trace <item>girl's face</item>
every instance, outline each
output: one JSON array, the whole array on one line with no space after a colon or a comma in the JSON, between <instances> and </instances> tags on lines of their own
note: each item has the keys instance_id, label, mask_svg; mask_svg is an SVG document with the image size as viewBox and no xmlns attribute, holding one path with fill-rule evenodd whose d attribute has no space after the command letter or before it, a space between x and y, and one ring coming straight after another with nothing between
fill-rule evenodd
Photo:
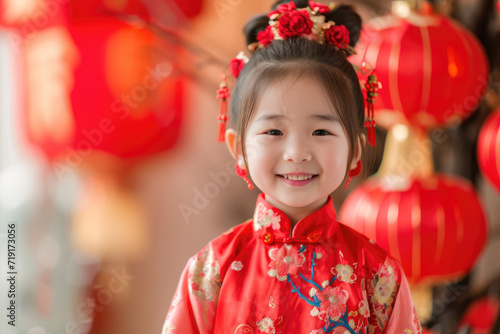
<instances>
[{"instance_id":1,"label":"girl's face","mask_svg":"<svg viewBox=\"0 0 500 334\"><path fill-rule=\"evenodd\" d=\"M357 160L348 163L348 140L335 110L322 86L316 79L309 77L294 78L290 77L275 82L265 90L248 125L245 141L249 173L256 186L266 194L266 198L271 204L285 212L289 211L294 212L302 208L308 211L314 210L324 205L329 194L340 186L345 176L347 168L355 168Z\"/></svg>"}]
</instances>

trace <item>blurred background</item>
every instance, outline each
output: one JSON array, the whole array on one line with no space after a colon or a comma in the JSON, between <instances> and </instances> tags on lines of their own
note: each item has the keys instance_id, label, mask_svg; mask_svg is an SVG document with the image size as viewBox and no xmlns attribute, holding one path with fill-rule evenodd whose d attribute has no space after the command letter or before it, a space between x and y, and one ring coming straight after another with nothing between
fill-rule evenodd
<instances>
[{"instance_id":1,"label":"blurred background","mask_svg":"<svg viewBox=\"0 0 500 334\"><path fill-rule=\"evenodd\" d=\"M0 309L6 310L12 300L16 303L15 327L8 324L10 311L1 311L1 333L47 334L52 333L159 333L186 260L222 232L252 216L258 190L249 191L234 172L234 163L225 146L216 142L218 103L214 96L222 73L228 73L229 60L246 48L242 28L250 16L268 12L274 0L0 0L0 265L2 269ZM376 103L377 141L373 166L364 178L355 178L348 190L340 189L332 195L342 220L368 235L401 261L411 284L421 321L434 333L500 333L500 195L500 115L500 6L496 0L437 0L433 1L345 0L355 6L367 24L352 64L376 67L383 88ZM8 297L10 287L8 257L15 256L15 298ZM419 207L421 220L406 222L404 211ZM15 254L7 253L7 242L15 238ZM375 221L368 220L366 212L372 212ZM419 202L404 202L408 196Z\"/></svg>"}]
</instances>

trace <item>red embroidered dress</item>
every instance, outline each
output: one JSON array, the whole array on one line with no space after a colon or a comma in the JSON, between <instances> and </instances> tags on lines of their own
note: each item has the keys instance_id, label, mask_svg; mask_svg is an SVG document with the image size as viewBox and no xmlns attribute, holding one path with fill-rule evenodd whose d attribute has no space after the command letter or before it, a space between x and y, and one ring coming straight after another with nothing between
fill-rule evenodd
<instances>
[{"instance_id":1,"label":"red embroidered dress","mask_svg":"<svg viewBox=\"0 0 500 334\"><path fill-rule=\"evenodd\" d=\"M421 333L406 279L399 264L364 236L336 221L336 214L331 197L322 208L297 223L292 232L289 219L283 212L269 204L262 193L258 197L254 218L234 228L212 241L196 255L190 259L183 273L163 328L163 333L216 333L221 334L254 333L287 333L308 334L331 333Z\"/></svg>"}]
</instances>

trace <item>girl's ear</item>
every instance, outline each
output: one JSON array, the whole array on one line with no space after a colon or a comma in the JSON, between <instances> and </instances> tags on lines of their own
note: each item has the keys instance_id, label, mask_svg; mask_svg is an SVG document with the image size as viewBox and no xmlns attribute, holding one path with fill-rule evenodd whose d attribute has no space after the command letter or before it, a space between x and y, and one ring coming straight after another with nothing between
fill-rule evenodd
<instances>
[{"instance_id":1,"label":"girl's ear","mask_svg":"<svg viewBox=\"0 0 500 334\"><path fill-rule=\"evenodd\" d=\"M225 140L228 150L235 160L240 160L243 158L242 153L241 141L239 140L236 129L231 129L231 128L226 130L225 135Z\"/></svg>"},{"instance_id":2,"label":"girl's ear","mask_svg":"<svg viewBox=\"0 0 500 334\"><path fill-rule=\"evenodd\" d=\"M362 152L362 148L366 145L366 136L363 134L361 134L357 141L358 149L357 153L358 152L356 157L353 157L353 160L351 161L350 170L356 168L357 166L358 161L361 159Z\"/></svg>"}]
</instances>

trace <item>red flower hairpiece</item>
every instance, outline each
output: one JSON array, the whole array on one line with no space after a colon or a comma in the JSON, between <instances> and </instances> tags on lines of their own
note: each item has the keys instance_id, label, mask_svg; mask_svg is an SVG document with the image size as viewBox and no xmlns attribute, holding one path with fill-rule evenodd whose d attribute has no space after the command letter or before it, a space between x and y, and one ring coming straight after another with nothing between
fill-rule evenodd
<instances>
[{"instance_id":1,"label":"red flower hairpiece","mask_svg":"<svg viewBox=\"0 0 500 334\"><path fill-rule=\"evenodd\" d=\"M243 60L235 58L234 58L230 60L230 65L233 76L236 78L238 77L245 64L244 64Z\"/></svg>"},{"instance_id":2,"label":"red flower hairpiece","mask_svg":"<svg viewBox=\"0 0 500 334\"><path fill-rule=\"evenodd\" d=\"M238 78L239 75L244 66L249 60L247 56L242 52L244 51L240 51L236 57L230 60L230 66L232 73L235 78Z\"/></svg>"},{"instance_id":3,"label":"red flower hairpiece","mask_svg":"<svg viewBox=\"0 0 500 334\"><path fill-rule=\"evenodd\" d=\"M275 14L281 14L288 13L296 9L296 6L294 2L292 1L291 1L287 4L282 4L278 6L276 10L273 11L268 14L268 17L272 19Z\"/></svg>"},{"instance_id":4,"label":"red flower hairpiece","mask_svg":"<svg viewBox=\"0 0 500 334\"><path fill-rule=\"evenodd\" d=\"M341 49L345 49L349 46L350 38L348 29L343 25L334 25L325 31L325 38L328 43L333 45Z\"/></svg>"},{"instance_id":5,"label":"red flower hairpiece","mask_svg":"<svg viewBox=\"0 0 500 334\"><path fill-rule=\"evenodd\" d=\"M257 34L257 39L260 44L264 46L271 44L271 43L274 39L274 34L271 26L267 26L265 30L261 31Z\"/></svg>"},{"instance_id":6,"label":"red flower hairpiece","mask_svg":"<svg viewBox=\"0 0 500 334\"><path fill-rule=\"evenodd\" d=\"M354 50L349 45L350 40L349 31L343 24L338 26L332 21L325 22L327 14L333 9L333 4L328 6L312 1L308 1L308 7L304 8L297 8L294 2L290 1L289 3L280 5L273 11L268 14L269 19L269 24L264 31L260 31L257 35L257 42L253 43L248 46L249 50L254 51L259 48L268 46L273 40L290 38L300 36L316 40L321 44L327 43L344 50L348 53L353 54Z\"/></svg>"},{"instance_id":7,"label":"red flower hairpiece","mask_svg":"<svg viewBox=\"0 0 500 334\"><path fill-rule=\"evenodd\" d=\"M297 10L282 14L278 19L278 32L281 37L286 38L297 36L307 35L311 34L313 23L309 17L309 12L305 10Z\"/></svg>"},{"instance_id":8,"label":"red flower hairpiece","mask_svg":"<svg viewBox=\"0 0 500 334\"><path fill-rule=\"evenodd\" d=\"M309 1L308 3L311 10L319 13L324 15L330 12L330 7L313 1Z\"/></svg>"}]
</instances>

